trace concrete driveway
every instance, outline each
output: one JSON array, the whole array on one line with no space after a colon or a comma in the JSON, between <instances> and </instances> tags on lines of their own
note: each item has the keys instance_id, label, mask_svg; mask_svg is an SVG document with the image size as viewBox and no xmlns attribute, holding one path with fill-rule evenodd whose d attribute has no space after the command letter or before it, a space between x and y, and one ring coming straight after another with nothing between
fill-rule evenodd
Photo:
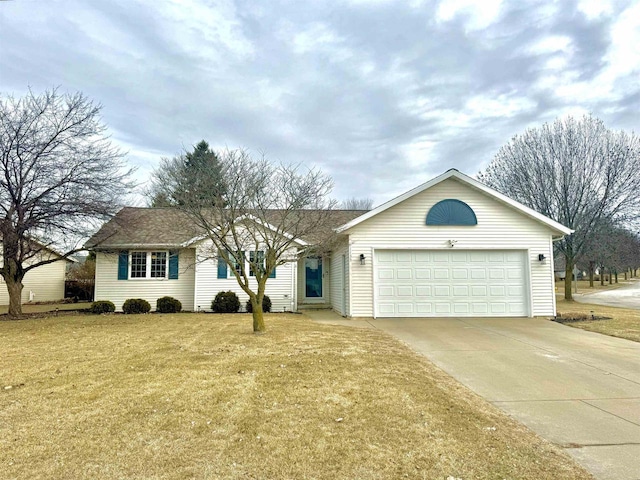
<instances>
[{"instance_id":1,"label":"concrete driveway","mask_svg":"<svg viewBox=\"0 0 640 480\"><path fill-rule=\"evenodd\" d=\"M347 320L326 313L324 318L317 314L314 319L324 322L381 329L399 338L462 383L548 440L560 446L600 479L640 480L640 343L606 336L573 328L542 319L517 318L469 319L401 319Z\"/></svg>"},{"instance_id":2,"label":"concrete driveway","mask_svg":"<svg viewBox=\"0 0 640 480\"><path fill-rule=\"evenodd\" d=\"M589 303L601 305L627 308L636 309L640 309L640 281L636 280L632 283L613 290L598 291L591 293L582 293L574 295L574 299L581 303Z\"/></svg>"}]
</instances>

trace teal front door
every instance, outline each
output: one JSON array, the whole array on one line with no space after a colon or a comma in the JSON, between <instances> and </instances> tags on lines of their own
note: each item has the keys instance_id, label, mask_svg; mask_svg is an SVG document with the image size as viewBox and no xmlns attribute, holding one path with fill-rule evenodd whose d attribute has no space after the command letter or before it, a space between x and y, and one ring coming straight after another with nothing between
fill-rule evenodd
<instances>
[{"instance_id":1,"label":"teal front door","mask_svg":"<svg viewBox=\"0 0 640 480\"><path fill-rule=\"evenodd\" d=\"M322 258L318 257L305 258L305 294L306 298L323 298L322 279Z\"/></svg>"}]
</instances>

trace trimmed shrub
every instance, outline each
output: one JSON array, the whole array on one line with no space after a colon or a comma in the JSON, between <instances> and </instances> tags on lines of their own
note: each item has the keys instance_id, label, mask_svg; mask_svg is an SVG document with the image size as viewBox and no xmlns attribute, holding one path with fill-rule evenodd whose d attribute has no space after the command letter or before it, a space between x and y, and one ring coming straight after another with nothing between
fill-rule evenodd
<instances>
[{"instance_id":1,"label":"trimmed shrub","mask_svg":"<svg viewBox=\"0 0 640 480\"><path fill-rule=\"evenodd\" d=\"M93 314L97 314L110 313L115 311L115 305L110 301L101 300L93 302L89 310Z\"/></svg>"},{"instance_id":2,"label":"trimmed shrub","mask_svg":"<svg viewBox=\"0 0 640 480\"><path fill-rule=\"evenodd\" d=\"M182 309L182 305L180 301L174 298L169 296L165 296L158 299L156 305L156 312L163 313L179 313Z\"/></svg>"},{"instance_id":3,"label":"trimmed shrub","mask_svg":"<svg viewBox=\"0 0 640 480\"><path fill-rule=\"evenodd\" d=\"M135 314L148 313L151 308L150 303L143 299L127 299L124 303L122 309L125 314Z\"/></svg>"},{"instance_id":4,"label":"trimmed shrub","mask_svg":"<svg viewBox=\"0 0 640 480\"><path fill-rule=\"evenodd\" d=\"M235 313L239 311L240 307L240 302L237 295L232 291L228 291L226 292L222 291L217 294L215 298L212 302L211 309L216 313Z\"/></svg>"},{"instance_id":5,"label":"trimmed shrub","mask_svg":"<svg viewBox=\"0 0 640 480\"><path fill-rule=\"evenodd\" d=\"M265 313L271 312L272 304L271 300L270 299L267 295L264 295L262 303L262 308ZM250 300L247 300L245 306L248 313L252 313L252 305Z\"/></svg>"}]
</instances>

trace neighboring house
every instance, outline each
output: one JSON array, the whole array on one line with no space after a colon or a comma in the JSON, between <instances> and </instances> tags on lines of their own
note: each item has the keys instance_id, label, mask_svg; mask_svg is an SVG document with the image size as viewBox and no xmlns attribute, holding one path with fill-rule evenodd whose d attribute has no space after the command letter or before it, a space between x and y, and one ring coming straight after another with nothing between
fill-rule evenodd
<instances>
[{"instance_id":1,"label":"neighboring house","mask_svg":"<svg viewBox=\"0 0 640 480\"><path fill-rule=\"evenodd\" d=\"M34 261L46 260L50 258L60 258L60 260L33 269L26 273L23 282L23 287L21 299L22 303L56 301L64 299L66 267L72 261L67 259L62 259L61 255L43 246L43 251L35 257ZM9 305L9 297L6 285L4 279L0 275L0 305ZM2 259L0 255L0 268Z\"/></svg>"},{"instance_id":2,"label":"neighboring house","mask_svg":"<svg viewBox=\"0 0 640 480\"><path fill-rule=\"evenodd\" d=\"M489 188L456 170L450 170L436 178L368 212L338 211L334 213L337 239L331 252L321 257L301 257L297 262L279 266L266 286L275 311L293 311L310 304L324 305L345 316L360 317L503 316L546 316L555 314L552 242L573 231ZM97 254L95 298L112 300L119 310L126 298L142 297L154 305L157 298L168 294L181 300L185 310L208 310L217 291L232 290L246 298L222 261L201 255L207 248L205 241L195 241L200 234L179 211L171 209L124 208L87 243ZM310 239L300 239L301 246Z\"/></svg>"}]
</instances>

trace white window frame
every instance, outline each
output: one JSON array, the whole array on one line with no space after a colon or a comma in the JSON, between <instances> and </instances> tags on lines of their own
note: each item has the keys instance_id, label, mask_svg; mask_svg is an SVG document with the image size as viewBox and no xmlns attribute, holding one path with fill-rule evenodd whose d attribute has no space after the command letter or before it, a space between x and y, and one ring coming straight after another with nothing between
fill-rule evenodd
<instances>
[{"instance_id":1,"label":"white window frame","mask_svg":"<svg viewBox=\"0 0 640 480\"><path fill-rule=\"evenodd\" d=\"M128 278L131 280L156 280L158 281L167 280L169 276L169 250L155 250L149 251L139 250L129 251L128 262ZM165 253L165 277L151 277L151 263L152 253ZM132 277L132 257L134 253L144 253L146 257L146 266L145 277Z\"/></svg>"},{"instance_id":2,"label":"white window frame","mask_svg":"<svg viewBox=\"0 0 640 480\"><path fill-rule=\"evenodd\" d=\"M249 255L245 256L245 258L248 258L248 263L247 267L249 272L249 276L255 278L255 273L252 269L251 260L251 255L254 255L254 259L257 261L261 253L262 255L262 261L260 266L259 264L259 268L261 268L263 275L266 269L265 266L265 257L266 255L264 250L255 250L253 251L248 251Z\"/></svg>"}]
</instances>

